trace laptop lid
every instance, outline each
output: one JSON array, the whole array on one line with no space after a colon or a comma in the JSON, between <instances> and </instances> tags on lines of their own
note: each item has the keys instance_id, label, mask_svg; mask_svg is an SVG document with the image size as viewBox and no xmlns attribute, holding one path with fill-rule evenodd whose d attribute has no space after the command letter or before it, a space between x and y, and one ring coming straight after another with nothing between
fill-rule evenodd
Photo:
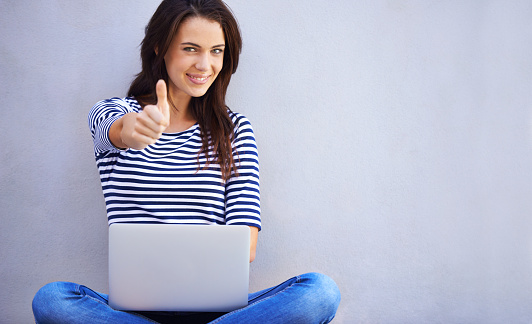
<instances>
[{"instance_id":1,"label":"laptop lid","mask_svg":"<svg viewBox=\"0 0 532 324\"><path fill-rule=\"evenodd\" d=\"M112 308L120 310L153 311L183 311L228 312L248 305L250 234L249 227L242 225L219 226L213 225L131 224L116 223L109 226L109 304Z\"/></svg>"}]
</instances>

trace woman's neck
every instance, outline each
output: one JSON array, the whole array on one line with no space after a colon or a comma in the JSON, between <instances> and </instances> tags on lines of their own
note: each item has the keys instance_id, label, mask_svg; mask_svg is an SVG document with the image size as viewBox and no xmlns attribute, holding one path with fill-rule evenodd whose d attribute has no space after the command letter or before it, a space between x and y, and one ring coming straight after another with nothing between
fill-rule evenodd
<instances>
[{"instance_id":1,"label":"woman's neck","mask_svg":"<svg viewBox=\"0 0 532 324\"><path fill-rule=\"evenodd\" d=\"M185 94L176 95L171 93L168 99L170 107L170 123L165 132L169 133L173 133L180 132L186 130L192 126L196 123L196 121L191 112L189 108L191 97Z\"/></svg>"}]
</instances>

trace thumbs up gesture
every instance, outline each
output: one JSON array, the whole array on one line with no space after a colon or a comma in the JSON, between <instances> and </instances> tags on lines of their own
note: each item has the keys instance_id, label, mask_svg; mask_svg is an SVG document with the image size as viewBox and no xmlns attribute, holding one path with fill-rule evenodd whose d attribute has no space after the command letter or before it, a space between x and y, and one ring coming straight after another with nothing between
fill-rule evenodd
<instances>
[{"instance_id":1,"label":"thumbs up gesture","mask_svg":"<svg viewBox=\"0 0 532 324\"><path fill-rule=\"evenodd\" d=\"M140 113L128 113L121 118L122 126L120 133L120 140L126 147L140 150L154 143L159 139L163 132L168 127L170 120L170 110L167 98L167 88L164 80L159 80L156 85L157 105L146 105ZM113 141L112 135L111 140Z\"/></svg>"}]
</instances>

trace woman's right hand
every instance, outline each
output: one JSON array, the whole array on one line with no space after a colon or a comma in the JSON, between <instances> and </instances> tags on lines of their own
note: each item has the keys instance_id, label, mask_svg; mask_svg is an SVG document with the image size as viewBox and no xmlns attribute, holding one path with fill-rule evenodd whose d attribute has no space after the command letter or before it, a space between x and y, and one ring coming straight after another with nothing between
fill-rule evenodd
<instances>
[{"instance_id":1,"label":"woman's right hand","mask_svg":"<svg viewBox=\"0 0 532 324\"><path fill-rule=\"evenodd\" d=\"M122 148L130 148L140 150L156 142L160 137L169 124L170 118L169 106L167 98L167 89L164 80L159 80L156 85L157 105L146 105L141 112L137 113L132 112L125 115L112 125L109 134L112 143L116 146Z\"/></svg>"}]
</instances>

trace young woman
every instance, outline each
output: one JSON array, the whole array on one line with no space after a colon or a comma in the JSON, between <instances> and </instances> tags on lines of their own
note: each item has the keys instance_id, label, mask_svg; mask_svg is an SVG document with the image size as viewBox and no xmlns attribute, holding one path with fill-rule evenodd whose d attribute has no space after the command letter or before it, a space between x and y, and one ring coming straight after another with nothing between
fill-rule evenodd
<instances>
[{"instance_id":1,"label":"young woman","mask_svg":"<svg viewBox=\"0 0 532 324\"><path fill-rule=\"evenodd\" d=\"M106 204L109 223L124 222L177 223L246 225L251 228L250 262L254 260L258 233L261 228L260 216L258 155L254 135L249 121L243 116L230 110L225 103L225 95L232 74L236 71L241 47L241 38L238 26L231 12L221 0L163 0L147 26L141 50L142 70L132 83L126 98L114 98L98 102L89 113L89 125L94 141L95 154ZM248 307L227 313L125 312L115 310L108 306L107 296L75 283L61 282L50 283L39 290L33 301L33 311L37 323L275 323L328 323L333 319L340 300L339 290L333 280L322 274L310 273L292 278L277 286L249 295Z\"/></svg>"}]
</instances>

